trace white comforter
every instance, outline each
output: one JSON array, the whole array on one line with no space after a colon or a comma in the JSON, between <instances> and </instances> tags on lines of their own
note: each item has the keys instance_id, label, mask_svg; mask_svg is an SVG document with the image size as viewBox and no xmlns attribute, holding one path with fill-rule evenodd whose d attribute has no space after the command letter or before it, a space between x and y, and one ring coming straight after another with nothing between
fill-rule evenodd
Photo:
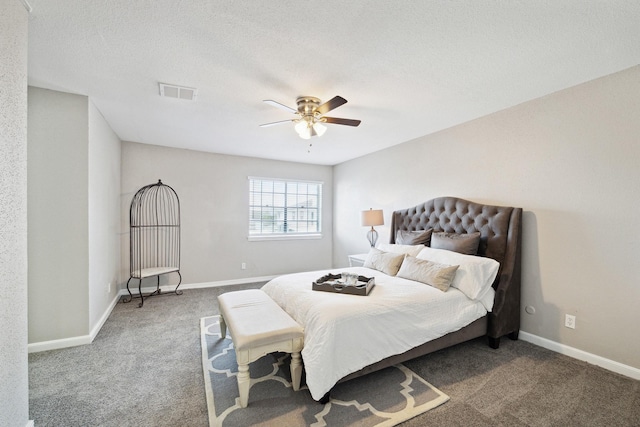
<instances>
[{"instance_id":1,"label":"white comforter","mask_svg":"<svg viewBox=\"0 0 640 427\"><path fill-rule=\"evenodd\" d=\"M339 269L368 277L375 276L375 286L368 296L347 295L312 290L312 282L333 270L300 273L281 276L265 284L262 289L305 329L305 339L302 353L306 374L306 382L313 398L319 400L332 388L339 379L364 367L390 356L402 353L414 347L464 327L488 312L480 302L471 300L456 288L443 292L422 283L386 275L378 271L362 267Z\"/></svg>"}]
</instances>

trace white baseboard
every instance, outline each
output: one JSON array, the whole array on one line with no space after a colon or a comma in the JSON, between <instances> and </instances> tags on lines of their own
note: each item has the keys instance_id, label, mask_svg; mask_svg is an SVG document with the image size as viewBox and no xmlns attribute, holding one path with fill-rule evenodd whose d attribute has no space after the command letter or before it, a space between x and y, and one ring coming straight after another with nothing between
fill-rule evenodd
<instances>
[{"instance_id":1,"label":"white baseboard","mask_svg":"<svg viewBox=\"0 0 640 427\"><path fill-rule=\"evenodd\" d=\"M89 335L79 336L55 340L33 343L28 344L28 353L32 353L58 349L90 344L95 338L106 321L120 298L119 292L114 298L97 323L92 329Z\"/></svg>"},{"instance_id":2,"label":"white baseboard","mask_svg":"<svg viewBox=\"0 0 640 427\"><path fill-rule=\"evenodd\" d=\"M34 427L34 425L35 425L33 420L28 420L28 421L25 427Z\"/></svg>"},{"instance_id":3,"label":"white baseboard","mask_svg":"<svg viewBox=\"0 0 640 427\"><path fill-rule=\"evenodd\" d=\"M79 336L61 339L40 342L32 343L28 344L28 353L32 353L77 346L89 344L92 342L90 335L86 335L82 336Z\"/></svg>"},{"instance_id":4,"label":"white baseboard","mask_svg":"<svg viewBox=\"0 0 640 427\"><path fill-rule=\"evenodd\" d=\"M93 341L112 312L115 306L121 298L118 291L107 309L104 313L91 331L90 335L91 343Z\"/></svg>"},{"instance_id":5,"label":"white baseboard","mask_svg":"<svg viewBox=\"0 0 640 427\"><path fill-rule=\"evenodd\" d=\"M28 2L27 0L21 0L22 3L25 8L29 14L33 11L32 7Z\"/></svg>"},{"instance_id":6,"label":"white baseboard","mask_svg":"<svg viewBox=\"0 0 640 427\"><path fill-rule=\"evenodd\" d=\"M95 338L122 296L128 295L127 288L119 290L109 307L88 335L67 338L33 343L28 344L28 353L32 353L90 344ZM180 290L210 288L258 282L270 280L278 276L264 276L258 277L210 282L191 284L184 284L179 287ZM173 292L175 289L175 285L170 285L160 287L163 292ZM146 293L155 291L156 287L144 287L141 292ZM132 288L132 292L134 295L138 294L138 287Z\"/></svg>"},{"instance_id":7,"label":"white baseboard","mask_svg":"<svg viewBox=\"0 0 640 427\"><path fill-rule=\"evenodd\" d=\"M267 276L238 279L227 280L212 282L206 282L191 284L184 284L179 286L178 290L197 289L227 286L251 283L267 281L279 276L275 275L276 276ZM159 286L162 292L173 292L177 286L174 285L167 285L163 286ZM157 289L153 285L148 287L142 287L142 293L144 294L152 292ZM131 292L134 296L138 295L138 290L137 286L130 286ZM129 294L126 288L121 289L119 295L124 296Z\"/></svg>"},{"instance_id":8,"label":"white baseboard","mask_svg":"<svg viewBox=\"0 0 640 427\"><path fill-rule=\"evenodd\" d=\"M553 341L523 331L519 331L519 339L568 356L603 368L622 375L638 380L640 380L640 369L630 366L599 356Z\"/></svg>"},{"instance_id":9,"label":"white baseboard","mask_svg":"<svg viewBox=\"0 0 640 427\"><path fill-rule=\"evenodd\" d=\"M272 275L274 276L269 276L253 277L249 278L228 280L213 282L206 282L181 286L180 285L180 289L193 289L213 287L226 286L244 284L259 282L265 282L280 276L278 275Z\"/></svg>"}]
</instances>

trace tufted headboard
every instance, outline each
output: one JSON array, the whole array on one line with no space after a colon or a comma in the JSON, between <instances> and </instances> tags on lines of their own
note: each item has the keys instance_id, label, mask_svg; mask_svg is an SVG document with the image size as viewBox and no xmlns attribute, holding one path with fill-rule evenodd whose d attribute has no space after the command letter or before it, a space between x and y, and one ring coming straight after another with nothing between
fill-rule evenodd
<instances>
[{"instance_id":1,"label":"tufted headboard","mask_svg":"<svg viewBox=\"0 0 640 427\"><path fill-rule=\"evenodd\" d=\"M488 327L487 334L489 338L497 339L506 334L517 337L520 323L520 304L522 208L485 205L453 197L440 197L411 208L395 211L392 217L390 243L395 243L396 233L400 230L414 231L432 228L434 232L465 233L480 232L481 237L478 255L495 259L500 263L500 268L493 286L496 292L493 311L488 314Z\"/></svg>"}]
</instances>

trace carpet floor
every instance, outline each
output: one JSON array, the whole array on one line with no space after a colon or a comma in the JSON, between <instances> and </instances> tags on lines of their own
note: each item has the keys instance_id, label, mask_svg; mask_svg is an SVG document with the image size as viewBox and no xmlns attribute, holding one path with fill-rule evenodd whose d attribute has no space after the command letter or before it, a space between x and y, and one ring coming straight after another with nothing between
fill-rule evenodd
<instances>
[{"instance_id":1,"label":"carpet floor","mask_svg":"<svg viewBox=\"0 0 640 427\"><path fill-rule=\"evenodd\" d=\"M182 296L168 295L147 299L143 308L137 308L137 303L118 303L93 343L85 346L29 354L30 416L37 426L119 426L208 426L208 419L200 346L200 318L219 314L216 299L221 292L262 286L255 284L183 291ZM503 339L499 350L491 350L481 338L404 363L407 367L452 398L445 404L400 424L404 427L434 425L445 426L640 426L640 382L550 351L526 342Z\"/></svg>"}]
</instances>

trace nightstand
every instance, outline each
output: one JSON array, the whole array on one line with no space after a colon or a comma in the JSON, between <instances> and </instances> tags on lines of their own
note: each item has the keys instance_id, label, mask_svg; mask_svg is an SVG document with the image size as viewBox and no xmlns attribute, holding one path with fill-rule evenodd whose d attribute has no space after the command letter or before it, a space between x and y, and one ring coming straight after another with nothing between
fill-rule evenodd
<instances>
[{"instance_id":1,"label":"nightstand","mask_svg":"<svg viewBox=\"0 0 640 427\"><path fill-rule=\"evenodd\" d=\"M348 256L349 262L349 267L359 267L363 266L368 254L364 253L365 254L358 254L350 255Z\"/></svg>"}]
</instances>

